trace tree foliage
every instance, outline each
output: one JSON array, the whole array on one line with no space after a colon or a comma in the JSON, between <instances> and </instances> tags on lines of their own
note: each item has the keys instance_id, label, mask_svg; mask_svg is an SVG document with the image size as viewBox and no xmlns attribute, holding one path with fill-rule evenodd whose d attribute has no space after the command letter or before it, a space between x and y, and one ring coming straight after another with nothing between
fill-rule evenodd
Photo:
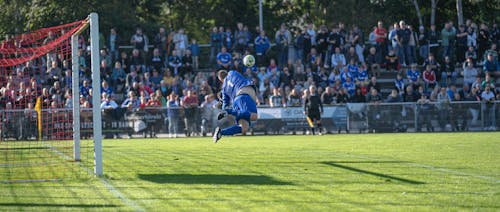
<instances>
[{"instance_id":1,"label":"tree foliage","mask_svg":"<svg viewBox=\"0 0 500 212\"><path fill-rule=\"evenodd\" d=\"M224 26L234 29L237 22L242 22L252 29L258 25L258 0L71 0L0 0L0 6L3 10L0 16L0 34L12 34L30 31L38 28L52 26L85 18L91 12L98 12L100 16L101 31L106 35L111 27L116 27L121 34L128 37L137 26L141 27L151 36L156 32L159 25L171 30L184 27L190 36L196 37L203 42L207 42L209 32L212 26ZM264 0L264 29L273 32L283 23L296 27L310 21L316 25L324 24L330 26L341 21L349 25L356 24L366 31L371 30L377 20L382 20L388 24L400 20L405 20L409 23L415 25L419 24L417 13L412 0L279 0L275 1ZM500 21L500 0L463 0L464 18L471 18L477 21L490 23ZM439 27L447 20L457 21L455 1L447 0L442 0L438 2L436 14L436 23ZM431 0L417 0L423 20L424 25L429 25Z\"/></svg>"}]
</instances>

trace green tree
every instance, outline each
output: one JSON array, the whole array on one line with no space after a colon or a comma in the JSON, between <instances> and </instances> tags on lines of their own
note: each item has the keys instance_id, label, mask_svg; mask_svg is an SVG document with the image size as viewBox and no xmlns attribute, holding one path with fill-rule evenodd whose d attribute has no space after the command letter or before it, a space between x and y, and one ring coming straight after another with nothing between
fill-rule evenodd
<instances>
[{"instance_id":1,"label":"green tree","mask_svg":"<svg viewBox=\"0 0 500 212\"><path fill-rule=\"evenodd\" d=\"M71 1L63 0L0 0L0 6L3 10L0 16L0 35L20 33L44 27L57 25L83 19L91 12L97 12L100 17L100 28L105 36L111 27L116 27L126 42L137 26L141 26L150 37L154 36L160 26L173 30L183 27L190 37L195 37L203 43L208 42L208 33L213 26L222 26L229 27L234 30L237 22L241 22L252 28L258 25L258 0L75 0ZM323 24L330 26L339 22L344 22L347 26L358 25L367 33L375 24L377 20L383 20L386 24L403 19L415 26L419 25L419 19L415 9L414 1L418 3L422 17L423 25L430 26L431 0L286 0L266 1L264 3L264 30L273 34L283 22L294 28L302 27L307 22L311 22L318 26ZM500 21L500 0L463 0L464 18L470 18L478 22L492 23ZM436 10L436 23L439 27L447 20L457 21L456 1L437 1Z\"/></svg>"}]
</instances>

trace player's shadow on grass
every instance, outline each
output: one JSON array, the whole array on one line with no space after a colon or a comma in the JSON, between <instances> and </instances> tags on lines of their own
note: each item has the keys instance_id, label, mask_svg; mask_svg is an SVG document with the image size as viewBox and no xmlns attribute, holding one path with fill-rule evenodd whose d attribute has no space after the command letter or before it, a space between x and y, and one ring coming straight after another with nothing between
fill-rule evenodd
<instances>
[{"instance_id":1,"label":"player's shadow on grass","mask_svg":"<svg viewBox=\"0 0 500 212\"><path fill-rule=\"evenodd\" d=\"M292 183L276 180L271 177L262 175L224 175L202 174L198 175L186 174L138 174L139 179L156 183L167 184L214 184L237 185L292 185Z\"/></svg>"},{"instance_id":2,"label":"player's shadow on grass","mask_svg":"<svg viewBox=\"0 0 500 212\"><path fill-rule=\"evenodd\" d=\"M381 173L374 172L361 169L350 166L344 165L339 164L341 163L346 164L353 163L358 164L367 163L403 163L405 162L397 161L329 161L320 163L328 165L335 167L345 169L347 170L370 175L378 177L385 178L388 180L393 180L405 183L412 184L425 184L424 182L407 179L393 176Z\"/></svg>"}]
</instances>

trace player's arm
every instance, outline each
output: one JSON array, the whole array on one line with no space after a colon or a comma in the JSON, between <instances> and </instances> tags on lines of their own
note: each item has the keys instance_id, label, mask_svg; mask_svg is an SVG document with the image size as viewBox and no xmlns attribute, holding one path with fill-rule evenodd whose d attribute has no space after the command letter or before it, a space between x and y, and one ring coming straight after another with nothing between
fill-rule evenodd
<instances>
[{"instance_id":1,"label":"player's arm","mask_svg":"<svg viewBox=\"0 0 500 212\"><path fill-rule=\"evenodd\" d=\"M225 93L225 90L223 85L222 89L223 88L221 92L222 107L221 109L222 111L218 114L217 119L220 120L224 118L228 113L228 109L230 112L231 110L229 107L230 103L230 99L228 94Z\"/></svg>"},{"instance_id":2,"label":"player's arm","mask_svg":"<svg viewBox=\"0 0 500 212\"><path fill-rule=\"evenodd\" d=\"M224 92L224 88L222 91L221 101L222 99L222 110L226 109L230 104L230 99L228 95Z\"/></svg>"}]
</instances>

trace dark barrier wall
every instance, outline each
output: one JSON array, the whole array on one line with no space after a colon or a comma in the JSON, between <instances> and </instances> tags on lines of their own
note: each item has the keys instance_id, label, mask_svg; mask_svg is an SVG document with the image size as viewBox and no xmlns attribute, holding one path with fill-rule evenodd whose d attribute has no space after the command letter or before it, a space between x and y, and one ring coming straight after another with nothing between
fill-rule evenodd
<instances>
[{"instance_id":1,"label":"dark barrier wall","mask_svg":"<svg viewBox=\"0 0 500 212\"><path fill-rule=\"evenodd\" d=\"M409 103L392 103L374 104L354 103L338 105L325 106L322 116L322 124L325 132L333 133L400 132L468 131L486 131L499 130L500 106L499 102L492 104L477 102L454 102L446 104L432 102L427 104ZM133 111L122 108L102 111L103 134L104 138L128 137L151 137L206 136L210 136L216 126L226 127L235 123L231 115L227 119L217 120L218 110L211 108L197 108L186 111L182 108L158 108L145 108ZM252 124L251 134L272 134L307 133L309 129L302 107L290 107L278 108L260 107L259 112L259 119ZM0 123L1 139L31 140L38 139L37 114L30 110L1 110L0 115L2 122ZM71 109L58 109L56 110L43 110L42 115L42 138L53 140L70 140L73 133L72 114ZM90 109L85 109L80 112L81 118L81 138L90 138L92 134L92 113Z\"/></svg>"}]
</instances>

